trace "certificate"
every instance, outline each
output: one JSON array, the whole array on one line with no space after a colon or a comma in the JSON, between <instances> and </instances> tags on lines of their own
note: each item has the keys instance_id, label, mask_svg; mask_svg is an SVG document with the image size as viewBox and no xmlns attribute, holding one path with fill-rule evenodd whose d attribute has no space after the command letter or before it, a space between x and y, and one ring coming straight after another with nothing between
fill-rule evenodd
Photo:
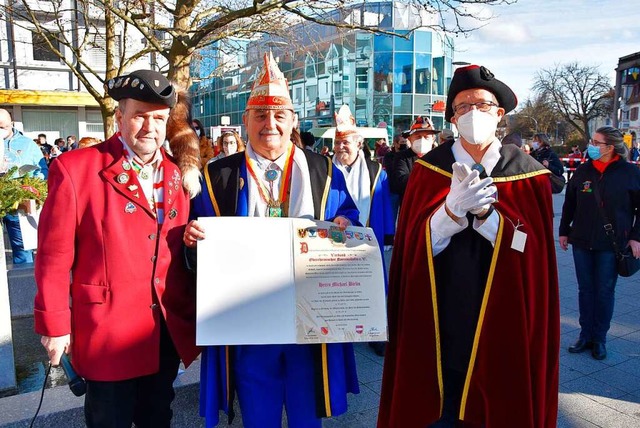
<instances>
[{"instance_id":1,"label":"certificate","mask_svg":"<svg viewBox=\"0 0 640 428\"><path fill-rule=\"evenodd\" d=\"M342 232L334 223L287 218L211 217L197 219L205 229L206 239L198 242L197 297L197 327L196 340L198 345L319 343L387 340L386 308L381 253L371 228L349 227Z\"/></svg>"}]
</instances>

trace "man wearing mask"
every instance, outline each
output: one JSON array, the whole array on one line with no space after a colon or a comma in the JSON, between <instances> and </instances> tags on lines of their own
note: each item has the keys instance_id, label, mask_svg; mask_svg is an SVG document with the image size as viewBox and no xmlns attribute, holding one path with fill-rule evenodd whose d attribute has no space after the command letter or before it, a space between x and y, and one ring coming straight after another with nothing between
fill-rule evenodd
<instances>
[{"instance_id":1,"label":"man wearing mask","mask_svg":"<svg viewBox=\"0 0 640 428\"><path fill-rule=\"evenodd\" d=\"M399 195L401 202L415 161L433 148L436 136L441 131L435 130L431 120L425 116L418 116L411 125L407 138L411 149L399 152L394 158L393 167L394 173L390 180L391 191Z\"/></svg>"},{"instance_id":2,"label":"man wearing mask","mask_svg":"<svg viewBox=\"0 0 640 428\"><path fill-rule=\"evenodd\" d=\"M558 400L559 310L549 171L513 145L502 145L495 135L497 126L503 116L517 106L516 94L486 68L473 65L456 70L448 94L445 119L456 125L461 137L441 145L417 161L407 187L397 230L389 282L389 322L390 340L385 361L378 426L387 428L411 426L436 427L473 426L502 427L556 427Z\"/></svg>"},{"instance_id":3,"label":"man wearing mask","mask_svg":"<svg viewBox=\"0 0 640 428\"><path fill-rule=\"evenodd\" d=\"M17 167L30 166L32 170L26 174L46 180L48 173L48 167L42 152L34 141L24 135L13 126L12 118L7 110L0 108L0 136L4 142L0 152L0 174L6 173L10 168ZM33 263L33 251L24 249L18 214L9 214L2 218L3 223L7 231L12 249L13 264ZM18 172L15 177L24 175Z\"/></svg>"}]
</instances>

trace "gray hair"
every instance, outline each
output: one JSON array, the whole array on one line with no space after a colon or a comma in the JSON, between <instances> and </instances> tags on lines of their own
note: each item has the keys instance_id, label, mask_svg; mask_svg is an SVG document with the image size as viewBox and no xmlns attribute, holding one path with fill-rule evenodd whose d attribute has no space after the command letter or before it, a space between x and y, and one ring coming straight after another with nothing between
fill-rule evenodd
<instances>
[{"instance_id":1,"label":"gray hair","mask_svg":"<svg viewBox=\"0 0 640 428\"><path fill-rule=\"evenodd\" d=\"M597 129L594 133L601 134L604 138L605 142L609 145L614 146L615 153L626 159L628 158L628 149L624 141L622 132L618 129L611 126L604 126Z\"/></svg>"}]
</instances>

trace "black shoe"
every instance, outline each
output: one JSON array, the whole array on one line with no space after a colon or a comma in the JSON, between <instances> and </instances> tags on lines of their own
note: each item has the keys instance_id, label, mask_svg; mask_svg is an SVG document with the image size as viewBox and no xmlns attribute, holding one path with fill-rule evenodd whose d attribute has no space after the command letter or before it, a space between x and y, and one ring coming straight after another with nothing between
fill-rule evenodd
<instances>
[{"instance_id":1,"label":"black shoe","mask_svg":"<svg viewBox=\"0 0 640 428\"><path fill-rule=\"evenodd\" d=\"M588 349L592 349L593 347L593 343L580 338L575 343L575 344L569 347L568 350L571 353L580 353Z\"/></svg>"},{"instance_id":2,"label":"black shoe","mask_svg":"<svg viewBox=\"0 0 640 428\"><path fill-rule=\"evenodd\" d=\"M594 343L593 345L592 354L593 358L597 360L602 360L606 358L607 354L606 348L604 343Z\"/></svg>"},{"instance_id":3,"label":"black shoe","mask_svg":"<svg viewBox=\"0 0 640 428\"><path fill-rule=\"evenodd\" d=\"M369 345L374 351L378 356L384 357L386 346L386 342L369 342Z\"/></svg>"}]
</instances>

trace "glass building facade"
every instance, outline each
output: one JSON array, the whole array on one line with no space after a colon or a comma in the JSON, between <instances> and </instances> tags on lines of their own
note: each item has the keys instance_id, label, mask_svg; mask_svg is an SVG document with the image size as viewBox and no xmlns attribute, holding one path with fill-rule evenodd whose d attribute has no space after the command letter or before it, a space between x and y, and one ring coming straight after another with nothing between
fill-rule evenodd
<instances>
[{"instance_id":1,"label":"glass building facade","mask_svg":"<svg viewBox=\"0 0 640 428\"><path fill-rule=\"evenodd\" d=\"M261 66L263 53L271 49L288 81L295 110L299 117L301 130L333 125L333 112L343 104L348 104L359 126L379 126L383 122L392 127L394 135L406 130L415 116L429 115L438 129L444 127L444 102L453 71L453 42L442 33L424 28L408 31L420 25L420 14L407 3L399 1L367 2L352 7L334 11L333 19L377 26L381 29L403 35L403 37L371 33L359 30L346 30L309 23L301 24L291 32L298 36L298 44L264 39L248 42L231 59L220 54L224 49L212 48L210 52L201 52L202 60L192 65L192 75L202 78L191 87L194 115L206 126L220 126L222 116L228 116L232 125L239 125L252 85ZM217 68L217 77L207 78ZM214 60L204 60L208 53Z\"/></svg>"}]
</instances>

